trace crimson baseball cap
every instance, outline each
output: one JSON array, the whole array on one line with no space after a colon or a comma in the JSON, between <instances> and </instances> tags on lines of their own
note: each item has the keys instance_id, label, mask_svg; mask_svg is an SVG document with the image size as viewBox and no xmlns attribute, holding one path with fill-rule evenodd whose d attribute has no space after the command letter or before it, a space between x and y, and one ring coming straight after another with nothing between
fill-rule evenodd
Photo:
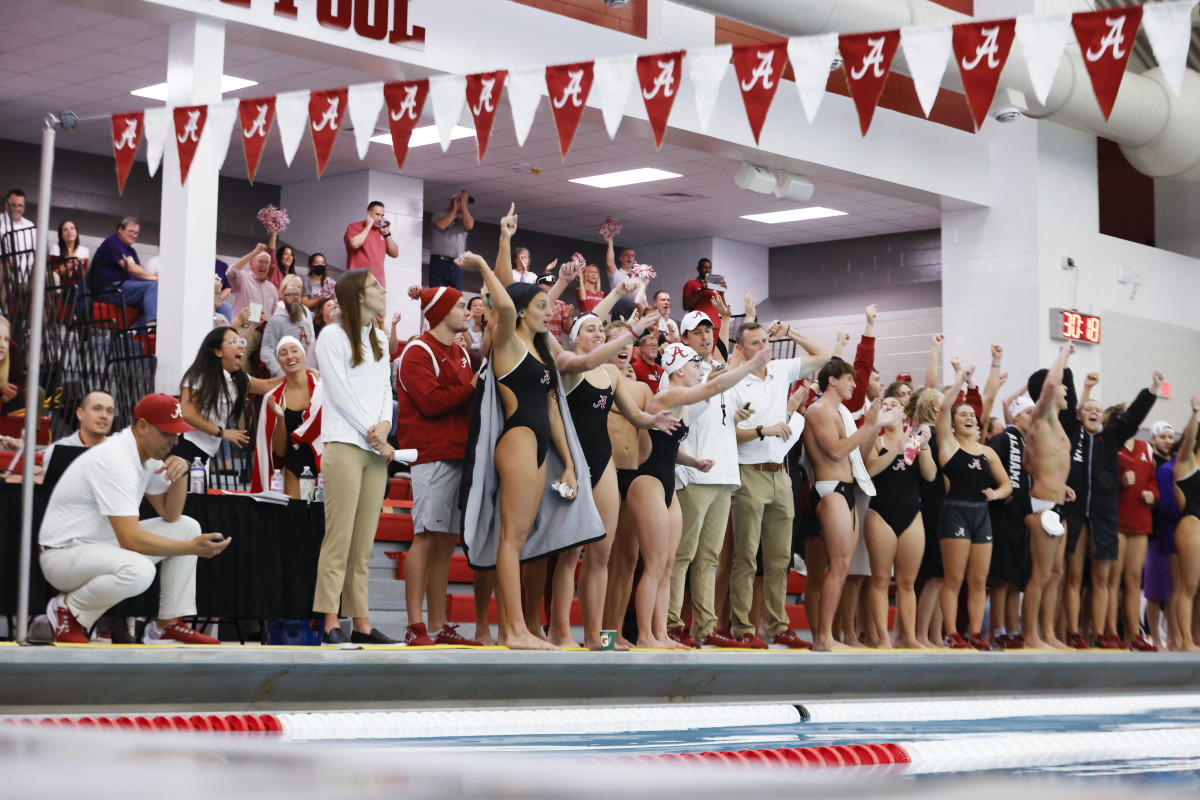
<instances>
[{"instance_id":1,"label":"crimson baseball cap","mask_svg":"<svg viewBox=\"0 0 1200 800\"><path fill-rule=\"evenodd\" d=\"M145 396L137 403L134 409L134 419L147 421L165 433L174 434L181 434L195 429L184 420L180 403L175 397L161 393L153 393Z\"/></svg>"},{"instance_id":2,"label":"crimson baseball cap","mask_svg":"<svg viewBox=\"0 0 1200 800\"><path fill-rule=\"evenodd\" d=\"M896 380L898 382L912 382L912 377L911 373L907 372L902 372L897 375Z\"/></svg>"}]
</instances>

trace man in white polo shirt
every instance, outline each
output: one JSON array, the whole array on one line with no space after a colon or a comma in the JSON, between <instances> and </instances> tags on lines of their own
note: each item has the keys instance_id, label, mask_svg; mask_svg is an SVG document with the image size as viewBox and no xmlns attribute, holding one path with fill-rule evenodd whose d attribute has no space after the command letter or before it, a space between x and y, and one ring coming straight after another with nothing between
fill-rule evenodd
<instances>
[{"instance_id":1,"label":"man in white polo shirt","mask_svg":"<svg viewBox=\"0 0 1200 800\"><path fill-rule=\"evenodd\" d=\"M677 476L686 478L686 485L677 491L684 526L672 570L668 616L668 634L674 640L692 647L707 646L741 648L747 647L715 628L717 622L715 592L716 569L724 541L732 493L740 484L735 424L736 407L726 391L689 407L690 432L680 445L680 451L694 457L713 460L713 468L708 472L677 466ZM685 315L681 324L682 342L699 354L710 376L724 368L724 361L714 351L714 324L705 312L693 311ZM693 611L691 632L683 626L683 607L685 584L690 584Z\"/></svg>"},{"instance_id":2,"label":"man in white polo shirt","mask_svg":"<svg viewBox=\"0 0 1200 800\"><path fill-rule=\"evenodd\" d=\"M733 638L752 647L765 648L768 644L755 637L756 621L750 617L758 552L761 541L763 560L764 629L770 643L795 648L811 647L790 630L785 608L787 576L791 561L792 522L795 510L790 477L784 469L787 449L772 440L795 441L790 421L796 409L790 407L789 389L800 377L821 368L833 352L817 339L788 330L790 335L810 355L787 359L775 359L759 370L748 375L728 392L736 408L749 404L751 415L736 431L741 486L732 496L734 551L730 588ZM746 323L737 333L737 351L747 360L771 346L766 331L759 323Z\"/></svg>"},{"instance_id":3,"label":"man in white polo shirt","mask_svg":"<svg viewBox=\"0 0 1200 800\"><path fill-rule=\"evenodd\" d=\"M39 534L41 568L48 582L63 593L51 598L46 610L57 642L88 643L87 630L111 606L145 591L154 579L156 563L163 562L159 617L147 623L144 644L219 644L216 639L200 634L182 623L179 618L195 615L196 556L212 557L222 552L232 541L218 533L201 533L198 522L182 515L190 468L182 458L168 455L182 433L190 429L175 398L164 394L149 394L135 405L133 425L85 452L72 463L54 489ZM161 517L139 521L139 509L144 496Z\"/></svg>"}]
</instances>

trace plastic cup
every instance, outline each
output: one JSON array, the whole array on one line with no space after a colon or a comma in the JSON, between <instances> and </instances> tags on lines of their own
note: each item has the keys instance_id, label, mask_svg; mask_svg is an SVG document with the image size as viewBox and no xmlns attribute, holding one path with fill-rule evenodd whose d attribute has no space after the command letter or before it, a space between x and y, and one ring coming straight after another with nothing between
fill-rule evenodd
<instances>
[{"instance_id":1,"label":"plastic cup","mask_svg":"<svg viewBox=\"0 0 1200 800\"><path fill-rule=\"evenodd\" d=\"M615 646L617 631L613 630L600 630L600 641L602 650L611 651L615 650Z\"/></svg>"}]
</instances>

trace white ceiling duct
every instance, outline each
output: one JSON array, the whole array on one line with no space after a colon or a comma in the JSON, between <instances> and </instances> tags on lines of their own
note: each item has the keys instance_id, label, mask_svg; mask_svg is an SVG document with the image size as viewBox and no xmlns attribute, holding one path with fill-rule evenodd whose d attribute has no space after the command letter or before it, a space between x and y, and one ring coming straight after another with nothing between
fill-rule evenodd
<instances>
[{"instance_id":1,"label":"white ceiling duct","mask_svg":"<svg viewBox=\"0 0 1200 800\"><path fill-rule=\"evenodd\" d=\"M1103 119L1080 55L1069 49L1064 57L1045 105L1038 104L1026 71L1018 58L1010 59L1002 75L997 96L1003 99L1006 88L1022 93L1028 101L1030 117L1048 120L1118 142L1130 163L1147 176L1200 181L1200 83L1200 75L1188 69L1180 98L1174 97L1157 68L1140 75L1126 72L1109 119ZM682 4L786 36L797 36L829 32L856 33L900 28L912 25L965 22L972 19L927 0L738 0L676 0ZM957 70L947 70L945 82L958 81Z\"/></svg>"}]
</instances>

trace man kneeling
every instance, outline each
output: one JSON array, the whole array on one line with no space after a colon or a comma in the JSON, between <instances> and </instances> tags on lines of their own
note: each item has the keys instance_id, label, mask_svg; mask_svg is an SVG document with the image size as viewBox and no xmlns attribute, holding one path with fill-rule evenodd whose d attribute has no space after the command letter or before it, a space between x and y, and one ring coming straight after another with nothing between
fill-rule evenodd
<instances>
[{"instance_id":1,"label":"man kneeling","mask_svg":"<svg viewBox=\"0 0 1200 800\"><path fill-rule=\"evenodd\" d=\"M134 424L81 455L68 467L52 493L39 535L41 568L48 582L63 593L51 598L46 610L57 642L88 643L87 629L111 607L126 598L142 594L152 583L157 562L163 561L159 618L146 624L144 644L219 644L218 640L201 634L181 623L179 617L196 615L195 588L196 556L210 558L222 552L232 541L218 533L201 533L198 522L182 515L188 485L189 465L178 456L168 456L181 434L192 429L183 419L178 401L167 394L148 394L134 408ZM144 495L161 517L139 521L139 509Z\"/></svg>"}]
</instances>

